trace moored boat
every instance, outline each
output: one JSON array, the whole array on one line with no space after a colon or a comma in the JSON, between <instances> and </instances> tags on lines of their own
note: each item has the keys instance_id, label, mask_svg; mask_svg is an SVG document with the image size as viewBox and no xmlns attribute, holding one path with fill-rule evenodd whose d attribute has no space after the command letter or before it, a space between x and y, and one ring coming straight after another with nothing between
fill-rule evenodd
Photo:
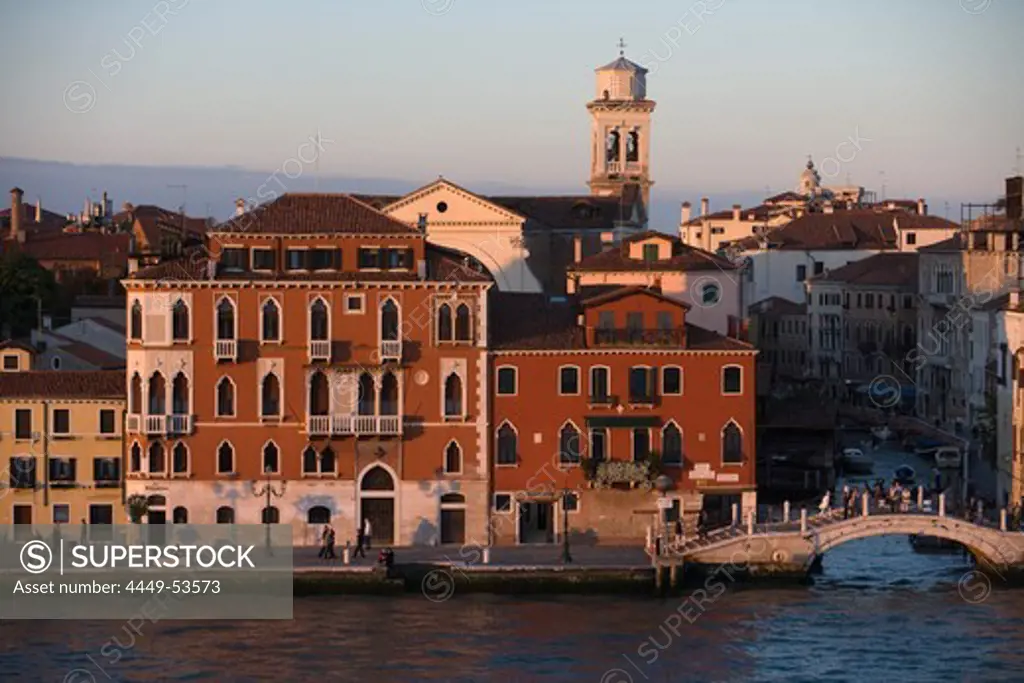
<instances>
[{"instance_id":1,"label":"moored boat","mask_svg":"<svg viewBox=\"0 0 1024 683\"><path fill-rule=\"evenodd\" d=\"M962 552L963 546L959 543L943 538L933 536L921 535L911 535L908 539L914 551L922 553L957 553Z\"/></svg>"},{"instance_id":2,"label":"moored boat","mask_svg":"<svg viewBox=\"0 0 1024 683\"><path fill-rule=\"evenodd\" d=\"M863 475L872 473L874 464L873 460L864 455L863 451L858 448L845 448L842 453L842 462L843 472L847 474L859 474Z\"/></svg>"}]
</instances>

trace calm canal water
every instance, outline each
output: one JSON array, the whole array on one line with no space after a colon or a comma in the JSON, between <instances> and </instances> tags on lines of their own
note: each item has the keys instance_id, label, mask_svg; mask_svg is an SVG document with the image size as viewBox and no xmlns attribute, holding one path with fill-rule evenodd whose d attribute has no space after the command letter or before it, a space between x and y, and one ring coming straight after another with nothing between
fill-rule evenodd
<instances>
[{"instance_id":1,"label":"calm canal water","mask_svg":"<svg viewBox=\"0 0 1024 683\"><path fill-rule=\"evenodd\" d=\"M912 552L905 536L862 540L837 549L826 557L824 571L812 587L746 588L732 584L701 613L690 602L683 610L694 623L670 618L687 597L664 599L601 597L519 598L459 595L441 604L420 597L296 599L294 622L188 622L145 624L134 641L118 622L25 622L0 624L0 669L5 680L83 683L114 681L487 681L633 683L672 681L1004 681L1024 679L1024 590L989 588L960 555L923 555ZM881 457L876 473L885 477L908 457L896 454ZM929 470L912 462L924 476ZM115 637L122 647L108 645Z\"/></svg>"}]
</instances>

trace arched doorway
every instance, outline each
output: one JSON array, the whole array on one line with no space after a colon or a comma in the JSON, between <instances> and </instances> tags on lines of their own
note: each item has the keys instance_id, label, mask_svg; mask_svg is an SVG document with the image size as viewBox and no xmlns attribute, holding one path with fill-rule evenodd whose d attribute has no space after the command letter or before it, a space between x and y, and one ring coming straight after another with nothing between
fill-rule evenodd
<instances>
[{"instance_id":1,"label":"arched doorway","mask_svg":"<svg viewBox=\"0 0 1024 683\"><path fill-rule=\"evenodd\" d=\"M163 545L166 541L166 514L167 500L165 496L161 495L150 495L147 499L148 542L152 545Z\"/></svg>"},{"instance_id":2,"label":"arched doorway","mask_svg":"<svg viewBox=\"0 0 1024 683\"><path fill-rule=\"evenodd\" d=\"M465 497L458 493L448 493L441 496L440 535L442 544L465 544L465 522L466 510Z\"/></svg>"},{"instance_id":3,"label":"arched doorway","mask_svg":"<svg viewBox=\"0 0 1024 683\"><path fill-rule=\"evenodd\" d=\"M357 524L363 524L363 520L368 520L370 527L370 537L373 543L379 545L389 545L395 543L395 478L389 470L379 465L375 465L364 472L359 483L360 505L360 514Z\"/></svg>"}]
</instances>

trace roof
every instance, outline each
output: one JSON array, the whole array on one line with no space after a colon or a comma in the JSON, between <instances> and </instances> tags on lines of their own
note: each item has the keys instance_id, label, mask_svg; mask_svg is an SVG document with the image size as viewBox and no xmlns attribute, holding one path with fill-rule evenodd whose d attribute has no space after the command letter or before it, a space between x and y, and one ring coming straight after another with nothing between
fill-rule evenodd
<instances>
[{"instance_id":1,"label":"roof","mask_svg":"<svg viewBox=\"0 0 1024 683\"><path fill-rule=\"evenodd\" d=\"M494 350L579 350L587 349L585 328L578 323L577 317L580 311L580 301L574 297L562 297L556 301L546 294L508 292L492 290L489 304L491 345ZM686 348L676 350L726 350L747 351L752 350L752 346L691 324L686 324Z\"/></svg>"},{"instance_id":2,"label":"roof","mask_svg":"<svg viewBox=\"0 0 1024 683\"><path fill-rule=\"evenodd\" d=\"M80 295L73 298L72 308L102 308L119 309L124 310L126 307L126 297L122 295L106 296L108 295Z\"/></svg>"},{"instance_id":3,"label":"roof","mask_svg":"<svg viewBox=\"0 0 1024 683\"><path fill-rule=\"evenodd\" d=\"M287 193L271 202L264 204L213 228L209 232L223 233L318 234L362 234L423 235L418 229L385 215L371 206L348 194L296 193Z\"/></svg>"},{"instance_id":4,"label":"roof","mask_svg":"<svg viewBox=\"0 0 1024 683\"><path fill-rule=\"evenodd\" d=\"M38 260L98 261L105 265L120 266L127 263L131 236L126 233L111 234L94 232L74 233L62 233L33 236L18 247L22 252Z\"/></svg>"},{"instance_id":5,"label":"roof","mask_svg":"<svg viewBox=\"0 0 1024 683\"><path fill-rule=\"evenodd\" d=\"M126 395L125 375L123 371L34 371L7 373L0 373L0 396L4 399L14 398L115 399L124 399Z\"/></svg>"},{"instance_id":6,"label":"roof","mask_svg":"<svg viewBox=\"0 0 1024 683\"><path fill-rule=\"evenodd\" d=\"M37 353L37 350L29 344L24 342L13 340L8 340L0 342L0 350L16 349L25 351L33 354Z\"/></svg>"},{"instance_id":7,"label":"roof","mask_svg":"<svg viewBox=\"0 0 1024 683\"><path fill-rule=\"evenodd\" d=\"M68 222L66 216L49 211L44 208L41 212L41 220L37 223L35 219L37 208L36 204L22 202L22 219L21 226L28 235L40 231L60 231ZM12 210L11 206L0 210L0 223L9 226Z\"/></svg>"},{"instance_id":8,"label":"roof","mask_svg":"<svg viewBox=\"0 0 1024 683\"><path fill-rule=\"evenodd\" d=\"M620 56L615 60L603 66L596 68L595 72L615 70L627 71L637 73L644 74L648 73L648 69L641 66L624 57L620 52Z\"/></svg>"},{"instance_id":9,"label":"roof","mask_svg":"<svg viewBox=\"0 0 1024 683\"><path fill-rule=\"evenodd\" d=\"M621 196L565 195L561 196L485 196L486 200L539 222L543 225L526 223L526 230L561 229L575 230L584 229L610 231L624 223L632 223L634 206L640 202L639 188L634 184L628 184Z\"/></svg>"},{"instance_id":10,"label":"roof","mask_svg":"<svg viewBox=\"0 0 1024 683\"><path fill-rule=\"evenodd\" d=\"M378 210L382 210L386 207L404 198L405 195L382 195L360 194L351 194L352 197Z\"/></svg>"},{"instance_id":11,"label":"roof","mask_svg":"<svg viewBox=\"0 0 1024 683\"><path fill-rule=\"evenodd\" d=\"M663 295L660 291L640 285L619 286L606 292L594 294L587 298L583 298L579 301L584 308L602 305L631 295L638 294L653 297L661 301L689 310L691 306L679 300Z\"/></svg>"},{"instance_id":12,"label":"roof","mask_svg":"<svg viewBox=\"0 0 1024 683\"><path fill-rule=\"evenodd\" d=\"M807 197L794 191L786 191L766 198L763 203L799 202L807 201Z\"/></svg>"},{"instance_id":13,"label":"roof","mask_svg":"<svg viewBox=\"0 0 1024 683\"><path fill-rule=\"evenodd\" d=\"M111 354L98 348L85 343L74 340L58 335L69 341L63 343L59 346L52 347L54 351L58 351L69 354L99 369L113 369L126 367L125 359ZM51 335L58 336L51 332Z\"/></svg>"},{"instance_id":14,"label":"roof","mask_svg":"<svg viewBox=\"0 0 1024 683\"><path fill-rule=\"evenodd\" d=\"M123 334L126 328L125 326L106 318L98 317L83 317L79 320L86 320L120 334ZM124 300L122 300L122 304L124 307Z\"/></svg>"},{"instance_id":15,"label":"roof","mask_svg":"<svg viewBox=\"0 0 1024 683\"><path fill-rule=\"evenodd\" d=\"M123 211L114 215L113 220L116 225L126 221L138 223L149 244L159 246L162 230L170 230L176 232L181 232L183 227L185 234L200 238L208 229L207 219L191 217L153 205L140 205L128 207Z\"/></svg>"},{"instance_id":16,"label":"roof","mask_svg":"<svg viewBox=\"0 0 1024 683\"><path fill-rule=\"evenodd\" d=\"M805 315L807 311L807 306L806 302L799 303L777 296L772 296L757 302L751 305L750 309L760 314L770 313L774 315Z\"/></svg>"},{"instance_id":17,"label":"roof","mask_svg":"<svg viewBox=\"0 0 1024 683\"><path fill-rule=\"evenodd\" d=\"M809 282L842 282L853 285L911 287L916 291L918 284L918 272L919 254L911 252L894 252L877 254L811 278Z\"/></svg>"},{"instance_id":18,"label":"roof","mask_svg":"<svg viewBox=\"0 0 1024 683\"><path fill-rule=\"evenodd\" d=\"M957 252L966 249L966 239L964 233L957 233L950 238L918 249L917 253L928 252Z\"/></svg>"},{"instance_id":19,"label":"roof","mask_svg":"<svg viewBox=\"0 0 1024 683\"><path fill-rule=\"evenodd\" d=\"M583 259L579 263L570 265L569 270L573 272L645 271L650 272L718 270L734 270L737 266L727 259L702 249L685 244L676 236L654 231L645 232L628 236L620 244ZM630 243L655 238L669 241L672 245L672 254L671 258L652 261L631 258L628 256Z\"/></svg>"},{"instance_id":20,"label":"roof","mask_svg":"<svg viewBox=\"0 0 1024 683\"><path fill-rule=\"evenodd\" d=\"M770 231L762 238L755 237L743 239L740 243L742 247L756 249L764 238L770 245L774 249L813 250L887 249L896 247L896 232L893 225L893 215L872 211L853 210L830 213L809 213Z\"/></svg>"},{"instance_id":21,"label":"roof","mask_svg":"<svg viewBox=\"0 0 1024 683\"><path fill-rule=\"evenodd\" d=\"M242 271L217 276L217 279L228 281L318 281L325 282L348 281L375 282L419 282L418 272L374 272L356 271L294 272L284 271L276 273L264 272ZM461 283L484 283L493 281L486 269L482 272L476 270L471 262L467 264L465 256L459 252L428 243L426 249L427 281L445 281ZM166 261L144 268L128 277L132 280L185 281L208 280L208 253L205 247L194 247L185 251L181 258Z\"/></svg>"}]
</instances>

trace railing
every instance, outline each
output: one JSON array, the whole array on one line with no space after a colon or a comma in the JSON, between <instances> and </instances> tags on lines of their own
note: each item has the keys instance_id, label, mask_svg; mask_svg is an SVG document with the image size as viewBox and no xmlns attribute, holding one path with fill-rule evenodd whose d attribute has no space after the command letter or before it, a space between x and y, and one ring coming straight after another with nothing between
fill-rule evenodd
<instances>
[{"instance_id":1,"label":"railing","mask_svg":"<svg viewBox=\"0 0 1024 683\"><path fill-rule=\"evenodd\" d=\"M141 430L141 424L142 416L139 414L128 414L126 420L126 427L128 432L137 433Z\"/></svg>"},{"instance_id":2,"label":"railing","mask_svg":"<svg viewBox=\"0 0 1024 683\"><path fill-rule=\"evenodd\" d=\"M307 416L307 434L320 436L387 435L402 435L402 416L393 415L319 415L317 416Z\"/></svg>"},{"instance_id":3,"label":"railing","mask_svg":"<svg viewBox=\"0 0 1024 683\"><path fill-rule=\"evenodd\" d=\"M607 161L606 164L606 174L621 174L623 166L621 162L615 161Z\"/></svg>"},{"instance_id":4,"label":"railing","mask_svg":"<svg viewBox=\"0 0 1024 683\"><path fill-rule=\"evenodd\" d=\"M192 416L187 414L173 414L167 416L167 435L173 435L192 434Z\"/></svg>"},{"instance_id":5,"label":"railing","mask_svg":"<svg viewBox=\"0 0 1024 683\"><path fill-rule=\"evenodd\" d=\"M681 346L684 341L684 332L680 329L618 329L594 329L594 346Z\"/></svg>"},{"instance_id":6,"label":"railing","mask_svg":"<svg viewBox=\"0 0 1024 683\"><path fill-rule=\"evenodd\" d=\"M149 435L162 434L166 433L166 415L145 415L145 433Z\"/></svg>"},{"instance_id":7,"label":"railing","mask_svg":"<svg viewBox=\"0 0 1024 683\"><path fill-rule=\"evenodd\" d=\"M219 361L224 360L234 361L237 357L237 340L231 339L217 339L215 342L215 359Z\"/></svg>"},{"instance_id":8,"label":"railing","mask_svg":"<svg viewBox=\"0 0 1024 683\"><path fill-rule=\"evenodd\" d=\"M627 161L625 167L627 174L641 174L644 170L644 165L639 162Z\"/></svg>"},{"instance_id":9,"label":"railing","mask_svg":"<svg viewBox=\"0 0 1024 683\"><path fill-rule=\"evenodd\" d=\"M400 360L402 355L402 340L380 340L380 355L382 360L387 359L393 359Z\"/></svg>"},{"instance_id":10,"label":"railing","mask_svg":"<svg viewBox=\"0 0 1024 683\"><path fill-rule=\"evenodd\" d=\"M309 340L309 357L311 361L316 360L320 360L329 361L331 358L331 340Z\"/></svg>"}]
</instances>

